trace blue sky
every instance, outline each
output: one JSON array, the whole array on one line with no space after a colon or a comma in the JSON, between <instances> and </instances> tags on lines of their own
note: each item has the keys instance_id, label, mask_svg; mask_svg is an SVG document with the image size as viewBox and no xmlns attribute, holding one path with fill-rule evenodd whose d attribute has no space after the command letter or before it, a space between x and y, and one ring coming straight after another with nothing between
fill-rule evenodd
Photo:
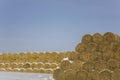
<instances>
[{"instance_id":1,"label":"blue sky","mask_svg":"<svg viewBox=\"0 0 120 80\"><path fill-rule=\"evenodd\" d=\"M73 51L76 45L80 42L81 38L83 35L88 33L92 34L96 32L104 33L109 31L115 33L120 34L120 0L0 0L0 52L24 52L33 51L31 52L37 51L41 51L39 52L46 51L61 51L59 52L66 51Z\"/></svg>"}]
</instances>

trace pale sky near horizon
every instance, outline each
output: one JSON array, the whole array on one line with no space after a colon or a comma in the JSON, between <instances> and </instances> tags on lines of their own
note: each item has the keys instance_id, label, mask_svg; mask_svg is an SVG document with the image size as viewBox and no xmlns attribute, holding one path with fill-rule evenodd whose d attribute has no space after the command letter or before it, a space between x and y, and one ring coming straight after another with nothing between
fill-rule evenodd
<instances>
[{"instance_id":1,"label":"pale sky near horizon","mask_svg":"<svg viewBox=\"0 0 120 80\"><path fill-rule=\"evenodd\" d=\"M83 35L88 33L92 34L96 32L102 33L102 34L106 32L112 32L120 35L120 0L0 0L0 52L32 52L37 51L41 52L46 51L61 51L59 52L66 51L73 51L76 45L80 42L81 38Z\"/></svg>"}]
</instances>

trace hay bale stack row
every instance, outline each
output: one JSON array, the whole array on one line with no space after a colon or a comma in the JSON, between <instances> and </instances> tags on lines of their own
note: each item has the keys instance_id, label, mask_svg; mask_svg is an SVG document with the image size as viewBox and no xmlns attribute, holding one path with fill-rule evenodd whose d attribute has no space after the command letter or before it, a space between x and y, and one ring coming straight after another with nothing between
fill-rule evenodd
<instances>
[{"instance_id":1,"label":"hay bale stack row","mask_svg":"<svg viewBox=\"0 0 120 80\"><path fill-rule=\"evenodd\" d=\"M81 41L76 47L74 52L69 55L67 59L63 59L58 70L57 68L54 72L53 76L55 80L60 80L58 79L65 80L118 80L120 73L120 36L112 33L110 32L108 32L102 35L100 33L96 33L92 35L88 34L84 36L83 37ZM59 78L62 77L63 79Z\"/></svg>"},{"instance_id":2,"label":"hay bale stack row","mask_svg":"<svg viewBox=\"0 0 120 80\"><path fill-rule=\"evenodd\" d=\"M53 73L54 69L59 65L56 63L47 63L37 62L29 63L31 62L21 63L17 63L13 62L15 63L0 63L0 70L6 69L4 70L7 71L13 71L26 72L34 72L47 73Z\"/></svg>"},{"instance_id":3,"label":"hay bale stack row","mask_svg":"<svg viewBox=\"0 0 120 80\"><path fill-rule=\"evenodd\" d=\"M67 56L68 56L68 54L72 53L70 52L25 52L27 53L23 52L19 52L21 53L4 53L0 54L0 63L10 63L17 62L15 63L20 63L24 62L22 63L27 62L40 62L47 63L45 62L56 63L60 63L60 62L62 59L63 58Z\"/></svg>"},{"instance_id":4,"label":"hay bale stack row","mask_svg":"<svg viewBox=\"0 0 120 80\"><path fill-rule=\"evenodd\" d=\"M0 54L0 72L1 70L4 71L2 70L9 71L13 71L28 72L33 72L48 73L53 73L54 69L59 66L59 64L63 58L67 56L71 53L73 52L28 52L26 53L22 52L20 53L4 53ZM43 68L47 70L40 69Z\"/></svg>"}]
</instances>

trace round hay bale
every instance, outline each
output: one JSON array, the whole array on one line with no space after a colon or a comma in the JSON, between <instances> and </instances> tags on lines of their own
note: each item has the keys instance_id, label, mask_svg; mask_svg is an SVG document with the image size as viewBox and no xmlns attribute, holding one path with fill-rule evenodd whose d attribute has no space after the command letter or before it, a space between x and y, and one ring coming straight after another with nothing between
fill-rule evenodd
<instances>
[{"instance_id":1,"label":"round hay bale","mask_svg":"<svg viewBox=\"0 0 120 80\"><path fill-rule=\"evenodd\" d=\"M84 62L89 62L90 60L91 53L87 52L83 52L79 54L78 59Z\"/></svg>"},{"instance_id":2,"label":"round hay bale","mask_svg":"<svg viewBox=\"0 0 120 80\"><path fill-rule=\"evenodd\" d=\"M107 50L109 51L103 52L103 60L108 61L109 59L113 59L114 58L114 54L111 50Z\"/></svg>"},{"instance_id":3,"label":"round hay bale","mask_svg":"<svg viewBox=\"0 0 120 80\"><path fill-rule=\"evenodd\" d=\"M114 59L118 60L119 62L120 60L120 47L114 54Z\"/></svg>"},{"instance_id":4,"label":"round hay bale","mask_svg":"<svg viewBox=\"0 0 120 80\"><path fill-rule=\"evenodd\" d=\"M93 52L98 50L99 48L97 44L98 43L90 42L92 43L88 43L87 46L86 52Z\"/></svg>"},{"instance_id":5,"label":"round hay bale","mask_svg":"<svg viewBox=\"0 0 120 80\"><path fill-rule=\"evenodd\" d=\"M0 68L0 71L6 71L6 69L4 68Z\"/></svg>"},{"instance_id":6,"label":"round hay bale","mask_svg":"<svg viewBox=\"0 0 120 80\"><path fill-rule=\"evenodd\" d=\"M66 61L62 61L60 65L60 67L62 70L66 70L71 68L71 64L67 59Z\"/></svg>"},{"instance_id":7,"label":"round hay bale","mask_svg":"<svg viewBox=\"0 0 120 80\"><path fill-rule=\"evenodd\" d=\"M95 62L94 67L94 68L96 71L100 71L106 69L107 67L107 62L102 60Z\"/></svg>"},{"instance_id":8,"label":"round hay bale","mask_svg":"<svg viewBox=\"0 0 120 80\"><path fill-rule=\"evenodd\" d=\"M83 36L82 39L82 43L86 43L85 44L89 43L93 41L93 39L92 35L88 34L87 34Z\"/></svg>"},{"instance_id":9,"label":"round hay bale","mask_svg":"<svg viewBox=\"0 0 120 80\"><path fill-rule=\"evenodd\" d=\"M116 52L120 47L120 43L116 42L112 42L110 45L111 50L114 52Z\"/></svg>"},{"instance_id":10,"label":"round hay bale","mask_svg":"<svg viewBox=\"0 0 120 80\"><path fill-rule=\"evenodd\" d=\"M93 70L94 68L94 63L90 62L85 62L82 67L82 69L88 71L88 72Z\"/></svg>"},{"instance_id":11,"label":"round hay bale","mask_svg":"<svg viewBox=\"0 0 120 80\"><path fill-rule=\"evenodd\" d=\"M112 32L108 32L103 35L104 41L105 42L112 43L110 42L115 42L116 38L115 40L116 37L115 34L111 33Z\"/></svg>"},{"instance_id":12,"label":"round hay bale","mask_svg":"<svg viewBox=\"0 0 120 80\"><path fill-rule=\"evenodd\" d=\"M40 68L39 71L39 73L45 73L47 71L43 68Z\"/></svg>"},{"instance_id":13,"label":"round hay bale","mask_svg":"<svg viewBox=\"0 0 120 80\"><path fill-rule=\"evenodd\" d=\"M25 72L32 72L35 71L31 68L24 68L26 69Z\"/></svg>"},{"instance_id":14,"label":"round hay bale","mask_svg":"<svg viewBox=\"0 0 120 80\"><path fill-rule=\"evenodd\" d=\"M20 72L26 72L26 69L24 68L20 68Z\"/></svg>"},{"instance_id":15,"label":"round hay bale","mask_svg":"<svg viewBox=\"0 0 120 80\"><path fill-rule=\"evenodd\" d=\"M64 71L60 69L56 69L53 74L53 78L56 80L65 80L65 75Z\"/></svg>"},{"instance_id":16,"label":"round hay bale","mask_svg":"<svg viewBox=\"0 0 120 80\"><path fill-rule=\"evenodd\" d=\"M37 66L37 68L41 68L45 65L42 63L38 63Z\"/></svg>"},{"instance_id":17,"label":"round hay bale","mask_svg":"<svg viewBox=\"0 0 120 80\"><path fill-rule=\"evenodd\" d=\"M53 69L46 69L45 73L49 74L53 74Z\"/></svg>"},{"instance_id":18,"label":"round hay bale","mask_svg":"<svg viewBox=\"0 0 120 80\"><path fill-rule=\"evenodd\" d=\"M13 71L13 69L12 68L8 68L5 70L9 71Z\"/></svg>"},{"instance_id":19,"label":"round hay bale","mask_svg":"<svg viewBox=\"0 0 120 80\"><path fill-rule=\"evenodd\" d=\"M72 69L65 71L65 80L77 80L75 79L76 71L74 70L70 70Z\"/></svg>"},{"instance_id":20,"label":"round hay bale","mask_svg":"<svg viewBox=\"0 0 120 80\"><path fill-rule=\"evenodd\" d=\"M24 63L19 63L18 66L18 68L23 68Z\"/></svg>"},{"instance_id":21,"label":"round hay bale","mask_svg":"<svg viewBox=\"0 0 120 80\"><path fill-rule=\"evenodd\" d=\"M30 68L30 64L29 63L25 63L23 66L23 68Z\"/></svg>"},{"instance_id":22,"label":"round hay bale","mask_svg":"<svg viewBox=\"0 0 120 80\"><path fill-rule=\"evenodd\" d=\"M89 72L88 73L88 79L86 80L99 80L99 73L97 71L93 70Z\"/></svg>"},{"instance_id":23,"label":"round hay bale","mask_svg":"<svg viewBox=\"0 0 120 80\"><path fill-rule=\"evenodd\" d=\"M45 69L50 68L50 64L44 64L43 66Z\"/></svg>"},{"instance_id":24,"label":"round hay bale","mask_svg":"<svg viewBox=\"0 0 120 80\"><path fill-rule=\"evenodd\" d=\"M53 64L52 64L48 67L52 68L52 69L57 67L59 65Z\"/></svg>"},{"instance_id":25,"label":"round hay bale","mask_svg":"<svg viewBox=\"0 0 120 80\"><path fill-rule=\"evenodd\" d=\"M14 62L10 64L12 69L15 68L17 68L18 64L15 62Z\"/></svg>"},{"instance_id":26,"label":"round hay bale","mask_svg":"<svg viewBox=\"0 0 120 80\"><path fill-rule=\"evenodd\" d=\"M78 57L79 53L75 52L73 52L68 55L69 59L73 61L78 60Z\"/></svg>"},{"instance_id":27,"label":"round hay bale","mask_svg":"<svg viewBox=\"0 0 120 80\"><path fill-rule=\"evenodd\" d=\"M120 80L120 69L117 69L113 71L112 76L112 80Z\"/></svg>"},{"instance_id":28,"label":"round hay bale","mask_svg":"<svg viewBox=\"0 0 120 80\"><path fill-rule=\"evenodd\" d=\"M89 47L87 45L83 43L80 43L76 46L75 51L78 52L82 52L87 51L85 50Z\"/></svg>"},{"instance_id":29,"label":"round hay bale","mask_svg":"<svg viewBox=\"0 0 120 80\"><path fill-rule=\"evenodd\" d=\"M107 69L108 69L112 71L116 70L114 69L119 69L120 62L116 60L112 59L110 59L107 63Z\"/></svg>"},{"instance_id":30,"label":"round hay bale","mask_svg":"<svg viewBox=\"0 0 120 80\"><path fill-rule=\"evenodd\" d=\"M4 68L5 66L5 64L4 63L0 63L0 68Z\"/></svg>"},{"instance_id":31,"label":"round hay bale","mask_svg":"<svg viewBox=\"0 0 120 80\"><path fill-rule=\"evenodd\" d=\"M5 63L4 67L7 68L11 67L10 66L10 64L9 63Z\"/></svg>"},{"instance_id":32,"label":"round hay bale","mask_svg":"<svg viewBox=\"0 0 120 80\"><path fill-rule=\"evenodd\" d=\"M99 80L112 80L112 79L111 76L112 78L111 72L110 72L107 70L100 72L99 75Z\"/></svg>"},{"instance_id":33,"label":"round hay bale","mask_svg":"<svg viewBox=\"0 0 120 80\"><path fill-rule=\"evenodd\" d=\"M103 39L103 36L99 33L95 33L93 36L93 42L98 43L102 43Z\"/></svg>"},{"instance_id":34,"label":"round hay bale","mask_svg":"<svg viewBox=\"0 0 120 80\"><path fill-rule=\"evenodd\" d=\"M88 73L85 71L81 70L76 72L75 80L87 80L88 78Z\"/></svg>"},{"instance_id":35,"label":"round hay bale","mask_svg":"<svg viewBox=\"0 0 120 80\"><path fill-rule=\"evenodd\" d=\"M92 62L98 61L102 60L103 56L102 58L102 53L101 52L93 51L95 52L91 52L90 58L89 61Z\"/></svg>"},{"instance_id":36,"label":"round hay bale","mask_svg":"<svg viewBox=\"0 0 120 80\"><path fill-rule=\"evenodd\" d=\"M85 52L81 52L83 53L79 54L78 59L84 62L93 62L93 61L101 59L102 55L101 57L101 53L97 52L91 52L93 53Z\"/></svg>"},{"instance_id":37,"label":"round hay bale","mask_svg":"<svg viewBox=\"0 0 120 80\"><path fill-rule=\"evenodd\" d=\"M29 66L32 68L37 68L38 66L38 64L34 63L33 63Z\"/></svg>"},{"instance_id":38,"label":"round hay bale","mask_svg":"<svg viewBox=\"0 0 120 80\"><path fill-rule=\"evenodd\" d=\"M77 71L82 69L82 66L83 62L79 60L74 61L71 65L71 69L72 69Z\"/></svg>"},{"instance_id":39,"label":"round hay bale","mask_svg":"<svg viewBox=\"0 0 120 80\"><path fill-rule=\"evenodd\" d=\"M15 68L12 70L17 72L21 70L18 68Z\"/></svg>"}]
</instances>

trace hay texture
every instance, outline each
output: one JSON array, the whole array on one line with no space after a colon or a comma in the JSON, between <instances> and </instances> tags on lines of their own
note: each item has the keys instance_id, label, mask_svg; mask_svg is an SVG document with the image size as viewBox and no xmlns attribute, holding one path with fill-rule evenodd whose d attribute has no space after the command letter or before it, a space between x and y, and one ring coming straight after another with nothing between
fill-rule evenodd
<instances>
[{"instance_id":1,"label":"hay texture","mask_svg":"<svg viewBox=\"0 0 120 80\"><path fill-rule=\"evenodd\" d=\"M88 72L93 70L94 68L94 64L91 62L85 62L82 67L82 69Z\"/></svg>"},{"instance_id":2,"label":"hay texture","mask_svg":"<svg viewBox=\"0 0 120 80\"><path fill-rule=\"evenodd\" d=\"M79 60L75 61L71 64L71 69L78 71L78 70L82 70L83 62Z\"/></svg>"},{"instance_id":3,"label":"hay texture","mask_svg":"<svg viewBox=\"0 0 120 80\"><path fill-rule=\"evenodd\" d=\"M75 75L76 79L74 80L87 80L88 79L88 75L87 71L81 70L76 72L76 77Z\"/></svg>"},{"instance_id":4,"label":"hay texture","mask_svg":"<svg viewBox=\"0 0 120 80\"><path fill-rule=\"evenodd\" d=\"M60 66L62 70L66 70L71 68L71 64L73 64L68 60L64 60L66 61L62 61L60 65Z\"/></svg>"},{"instance_id":5,"label":"hay texture","mask_svg":"<svg viewBox=\"0 0 120 80\"><path fill-rule=\"evenodd\" d=\"M118 69L114 70L114 72L112 74L112 80L120 80L120 69Z\"/></svg>"},{"instance_id":6,"label":"hay texture","mask_svg":"<svg viewBox=\"0 0 120 80\"><path fill-rule=\"evenodd\" d=\"M88 79L86 80L99 80L99 75L98 71L93 70L89 72L88 73Z\"/></svg>"},{"instance_id":7,"label":"hay texture","mask_svg":"<svg viewBox=\"0 0 120 80\"><path fill-rule=\"evenodd\" d=\"M99 77L99 79L104 80L112 80L111 76L112 78L111 73L111 72L107 70L100 72Z\"/></svg>"},{"instance_id":8,"label":"hay texture","mask_svg":"<svg viewBox=\"0 0 120 80\"><path fill-rule=\"evenodd\" d=\"M105 69L107 69L107 62L103 60L102 60L95 62L94 67L95 70L100 72L101 71Z\"/></svg>"},{"instance_id":9,"label":"hay texture","mask_svg":"<svg viewBox=\"0 0 120 80\"><path fill-rule=\"evenodd\" d=\"M70 54L69 53L68 59L69 57L72 62L73 60L73 63L67 62L61 62L60 67L60 68L62 71L66 71L65 73L66 74L68 73L68 76L65 77L67 77L66 80L69 79L70 79L71 76L67 71L71 69L71 72L73 69L73 72L76 71L76 75L75 76L73 75L72 77L75 77L75 80L115 80L119 80L120 72L120 41L120 37L114 33L108 32L104 34L103 35L99 33L96 33L92 35L91 34L87 34L84 36L82 38L81 42L75 47L75 51L77 54L77 55L74 53ZM117 78L118 76L118 79Z\"/></svg>"},{"instance_id":10,"label":"hay texture","mask_svg":"<svg viewBox=\"0 0 120 80\"><path fill-rule=\"evenodd\" d=\"M55 80L65 80L65 75L64 71L60 69L56 69L54 72L53 77Z\"/></svg>"},{"instance_id":11,"label":"hay texture","mask_svg":"<svg viewBox=\"0 0 120 80\"><path fill-rule=\"evenodd\" d=\"M103 36L99 33L95 33L93 36L93 42L98 43L99 44L103 42Z\"/></svg>"},{"instance_id":12,"label":"hay texture","mask_svg":"<svg viewBox=\"0 0 120 80\"><path fill-rule=\"evenodd\" d=\"M119 69L120 62L114 59L110 59L107 63L107 69L111 70L112 71L117 70L115 69Z\"/></svg>"},{"instance_id":13,"label":"hay texture","mask_svg":"<svg viewBox=\"0 0 120 80\"><path fill-rule=\"evenodd\" d=\"M72 69L65 71L65 80L77 80L75 79L76 71L74 70L70 70Z\"/></svg>"},{"instance_id":14,"label":"hay texture","mask_svg":"<svg viewBox=\"0 0 120 80\"><path fill-rule=\"evenodd\" d=\"M93 39L92 35L88 34L87 34L83 36L82 39L82 43L87 43L85 44L92 42L93 40Z\"/></svg>"}]
</instances>

